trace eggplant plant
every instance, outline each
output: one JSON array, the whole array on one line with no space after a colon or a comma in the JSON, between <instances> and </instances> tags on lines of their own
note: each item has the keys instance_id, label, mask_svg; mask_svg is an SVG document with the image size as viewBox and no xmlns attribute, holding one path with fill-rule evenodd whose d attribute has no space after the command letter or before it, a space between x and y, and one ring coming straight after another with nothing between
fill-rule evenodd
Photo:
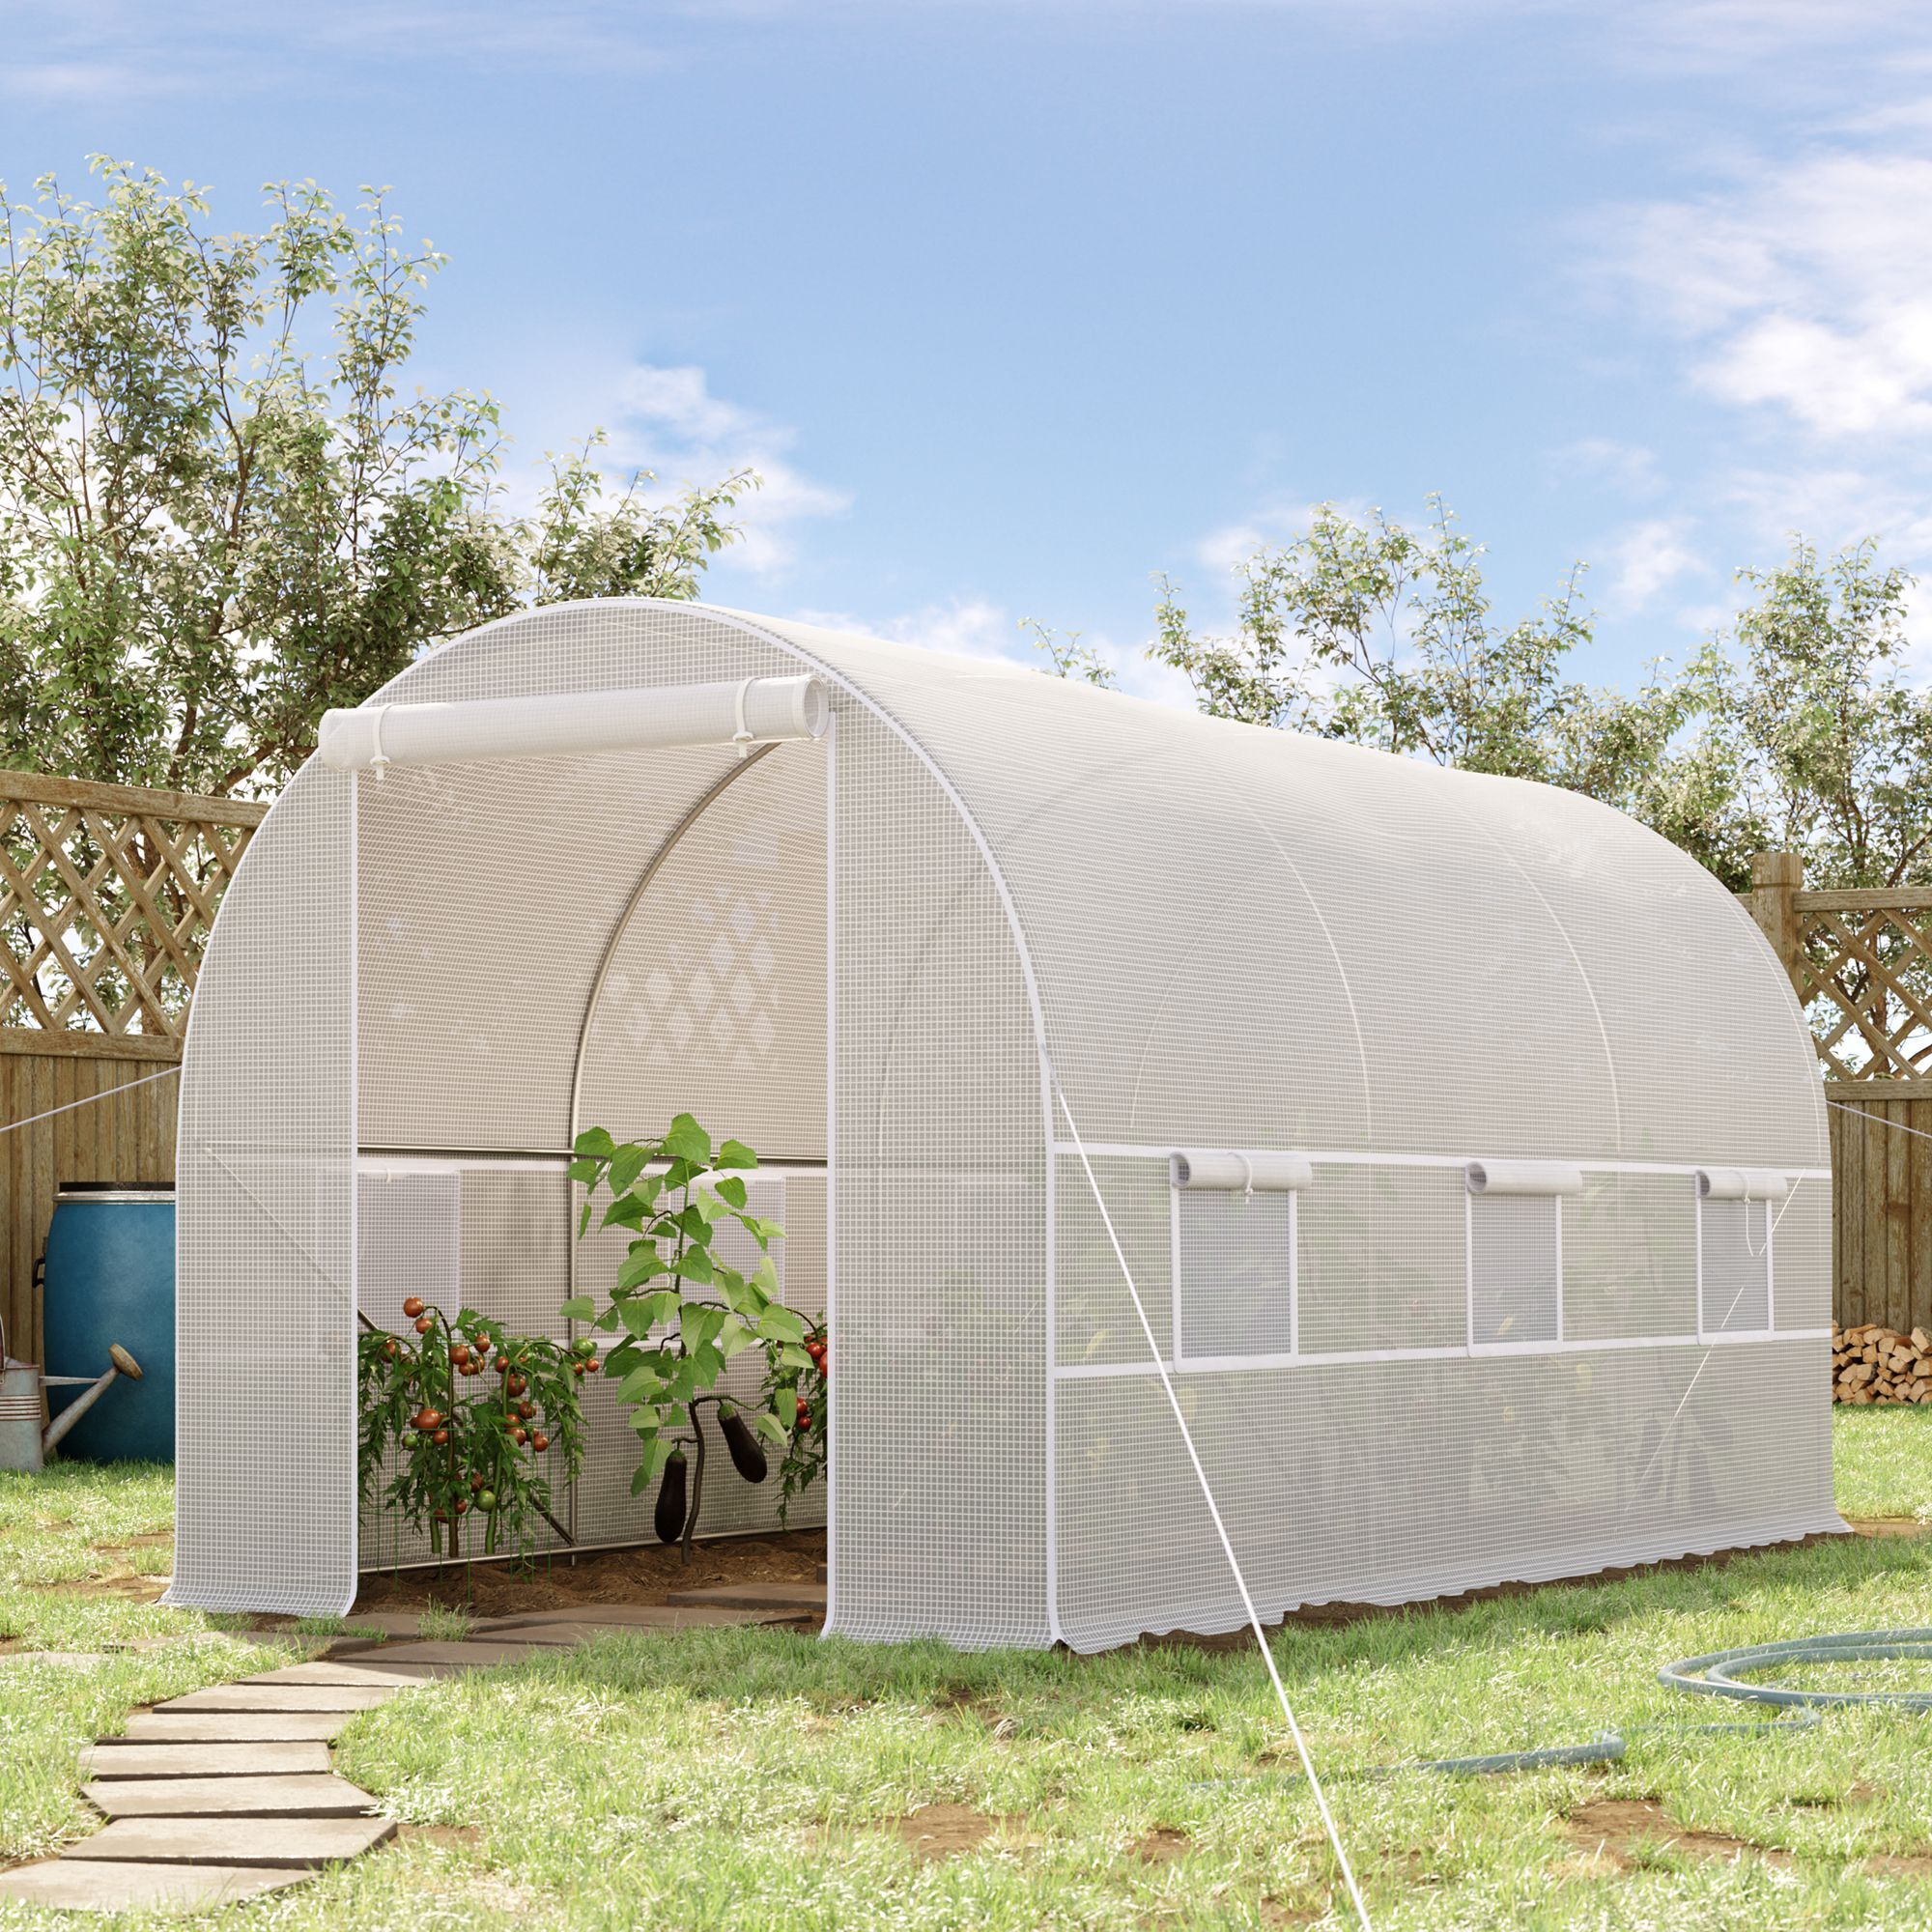
<instances>
[{"instance_id":1,"label":"eggplant plant","mask_svg":"<svg viewBox=\"0 0 1932 1932\"><path fill-rule=\"evenodd\" d=\"M597 1225L629 1229L632 1237L607 1304L582 1294L563 1304L562 1316L616 1335L604 1363L639 1439L639 1463L631 1486L636 1496L663 1478L654 1513L655 1531L664 1543L679 1543L688 1563L701 1510L707 1438L699 1411L709 1406L733 1464L747 1481L762 1481L769 1469L764 1443L785 1450L791 1434L775 1410L724 1395L716 1386L729 1361L752 1348L763 1348L768 1361L809 1368L806 1322L780 1301L770 1244L783 1230L749 1211L745 1175L757 1166L753 1150L730 1138L717 1144L690 1114L679 1114L658 1140L620 1143L600 1126L578 1136L569 1176L585 1189L578 1237L590 1233L600 1188L610 1196ZM714 1249L718 1230L734 1221L752 1236L762 1257L749 1275L731 1267Z\"/></svg>"}]
</instances>

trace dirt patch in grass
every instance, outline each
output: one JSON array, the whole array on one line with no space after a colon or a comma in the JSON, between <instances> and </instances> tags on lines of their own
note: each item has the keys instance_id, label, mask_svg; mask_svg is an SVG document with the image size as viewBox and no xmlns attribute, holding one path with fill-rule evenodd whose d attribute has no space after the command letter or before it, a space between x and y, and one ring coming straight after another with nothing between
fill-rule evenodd
<instances>
[{"instance_id":1,"label":"dirt patch in grass","mask_svg":"<svg viewBox=\"0 0 1932 1932\"><path fill-rule=\"evenodd\" d=\"M157 1602L172 1580L166 1576L135 1574L129 1571L118 1571L104 1575L41 1586L54 1594L110 1598L139 1603Z\"/></svg>"},{"instance_id":2,"label":"dirt patch in grass","mask_svg":"<svg viewBox=\"0 0 1932 1932\"><path fill-rule=\"evenodd\" d=\"M1003 1825L1004 1819L980 1813L970 1806L952 1804L934 1804L920 1807L909 1814L886 1822L884 1829L892 1831L920 1858L941 1861L976 1849Z\"/></svg>"},{"instance_id":3,"label":"dirt patch in grass","mask_svg":"<svg viewBox=\"0 0 1932 1932\"><path fill-rule=\"evenodd\" d=\"M724 1539L696 1544L690 1567L681 1564L677 1549L660 1545L585 1552L572 1562L568 1552L553 1553L523 1566L497 1561L364 1575L350 1615L440 1606L461 1608L479 1618L607 1605L661 1605L676 1590L752 1583L812 1583L826 1555L826 1536L821 1529L765 1536Z\"/></svg>"},{"instance_id":4,"label":"dirt patch in grass","mask_svg":"<svg viewBox=\"0 0 1932 1932\"><path fill-rule=\"evenodd\" d=\"M1692 1858L1732 1862L1747 1855L1780 1866L1790 1863L1790 1853L1723 1834L1683 1827L1654 1799L1605 1799L1590 1800L1570 1814L1564 1829L1584 1855L1569 1864L1579 1875L1592 1875L1581 1868L1625 1871L1638 1862L1634 1853L1638 1846L1655 1847Z\"/></svg>"},{"instance_id":5,"label":"dirt patch in grass","mask_svg":"<svg viewBox=\"0 0 1932 1932\"><path fill-rule=\"evenodd\" d=\"M172 1545L175 1533L171 1530L159 1530L137 1535L120 1542L94 1546L96 1553L103 1556L120 1554L134 1550Z\"/></svg>"},{"instance_id":6,"label":"dirt patch in grass","mask_svg":"<svg viewBox=\"0 0 1932 1932\"><path fill-rule=\"evenodd\" d=\"M1844 1519L1857 1534L1867 1537L1911 1539L1924 1536L1932 1526L1913 1517L1848 1518Z\"/></svg>"},{"instance_id":7,"label":"dirt patch in grass","mask_svg":"<svg viewBox=\"0 0 1932 1932\"><path fill-rule=\"evenodd\" d=\"M1861 1861L1861 1869L1868 1875L1878 1877L1906 1877L1921 1879L1932 1878L1932 1853L1891 1854L1871 1854Z\"/></svg>"},{"instance_id":8,"label":"dirt patch in grass","mask_svg":"<svg viewBox=\"0 0 1932 1932\"><path fill-rule=\"evenodd\" d=\"M443 1848L472 1847L481 1842L482 1831L476 1827L426 1826L404 1823L398 1825L394 1842L426 1844Z\"/></svg>"},{"instance_id":9,"label":"dirt patch in grass","mask_svg":"<svg viewBox=\"0 0 1932 1932\"><path fill-rule=\"evenodd\" d=\"M1145 1862L1158 1864L1169 1862L1181 1857L1191 1848L1191 1840L1186 1833L1176 1829L1161 1827L1150 1832L1130 1848L1131 1855Z\"/></svg>"}]
</instances>

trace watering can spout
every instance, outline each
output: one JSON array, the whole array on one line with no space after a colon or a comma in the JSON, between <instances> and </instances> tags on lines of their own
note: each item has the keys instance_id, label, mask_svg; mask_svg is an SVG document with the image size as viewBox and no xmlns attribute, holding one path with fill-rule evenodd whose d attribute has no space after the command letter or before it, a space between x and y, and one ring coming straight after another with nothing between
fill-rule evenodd
<instances>
[{"instance_id":1,"label":"watering can spout","mask_svg":"<svg viewBox=\"0 0 1932 1932\"><path fill-rule=\"evenodd\" d=\"M42 1443L43 1453L50 1452L116 1379L123 1375L136 1381L141 1378L142 1371L133 1357L120 1344L110 1344L108 1352L112 1366L51 1422L44 1433Z\"/></svg>"},{"instance_id":2,"label":"watering can spout","mask_svg":"<svg viewBox=\"0 0 1932 1932\"><path fill-rule=\"evenodd\" d=\"M74 1377L43 1377L38 1367L17 1361L0 1350L0 1469L37 1471L43 1466L44 1455L53 1449L80 1418L120 1377L140 1380L143 1372L133 1356L118 1343L109 1345L110 1368L97 1379ZM40 1422L43 1384L88 1383L84 1391L43 1432Z\"/></svg>"}]
</instances>

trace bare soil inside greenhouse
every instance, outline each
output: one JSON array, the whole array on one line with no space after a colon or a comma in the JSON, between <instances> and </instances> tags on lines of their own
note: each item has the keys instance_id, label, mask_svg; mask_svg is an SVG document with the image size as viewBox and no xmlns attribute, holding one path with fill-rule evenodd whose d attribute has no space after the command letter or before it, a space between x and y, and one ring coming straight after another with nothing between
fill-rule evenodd
<instances>
[{"instance_id":1,"label":"bare soil inside greenhouse","mask_svg":"<svg viewBox=\"0 0 1932 1932\"><path fill-rule=\"evenodd\" d=\"M479 1618L613 1605L661 1605L682 1591L759 1584L812 1584L820 1581L827 1549L824 1530L815 1529L751 1537L724 1538L696 1542L688 1566L675 1546L655 1545L580 1552L556 1551L520 1563L497 1560L365 1573L349 1622L360 1614L432 1607L463 1609Z\"/></svg>"}]
</instances>

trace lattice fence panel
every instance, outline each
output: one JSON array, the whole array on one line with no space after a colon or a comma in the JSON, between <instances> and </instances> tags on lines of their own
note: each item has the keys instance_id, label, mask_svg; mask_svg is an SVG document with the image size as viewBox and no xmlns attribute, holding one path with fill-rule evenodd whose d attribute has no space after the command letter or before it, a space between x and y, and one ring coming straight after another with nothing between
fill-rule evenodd
<instances>
[{"instance_id":1,"label":"lattice fence panel","mask_svg":"<svg viewBox=\"0 0 1932 1932\"><path fill-rule=\"evenodd\" d=\"M19 774L0 774L0 1028L160 1043L179 1042L219 900L267 808L262 805Z\"/></svg>"},{"instance_id":2,"label":"lattice fence panel","mask_svg":"<svg viewBox=\"0 0 1932 1932\"><path fill-rule=\"evenodd\" d=\"M1797 990L1809 1018L1827 1077L1843 1080L1932 1078L1932 902L1912 903L1917 895L1899 894L1906 903L1860 904L1865 894L1796 894L1795 909L1799 943Z\"/></svg>"}]
</instances>

